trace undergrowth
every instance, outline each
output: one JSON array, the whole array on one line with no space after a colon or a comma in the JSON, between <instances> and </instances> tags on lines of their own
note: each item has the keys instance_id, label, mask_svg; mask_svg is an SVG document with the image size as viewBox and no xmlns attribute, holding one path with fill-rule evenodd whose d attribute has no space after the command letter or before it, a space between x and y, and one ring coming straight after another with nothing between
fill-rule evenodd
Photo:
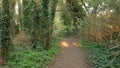
<instances>
[{"instance_id":1,"label":"undergrowth","mask_svg":"<svg viewBox=\"0 0 120 68\"><path fill-rule=\"evenodd\" d=\"M51 62L55 57L58 53L60 49L59 45L59 41L60 40L56 39L52 41L51 44L51 49L47 51L45 50L39 50L41 51L35 50L30 50L27 48L23 48L20 50L14 50L11 52L10 52L8 65L9 67L10 68L46 68L48 64L52 63Z\"/></svg>"},{"instance_id":2,"label":"undergrowth","mask_svg":"<svg viewBox=\"0 0 120 68\"><path fill-rule=\"evenodd\" d=\"M88 50L89 54L89 59L92 65L92 68L120 68L120 64L119 66L120 62L120 55L116 57L118 58L116 59L111 63L110 63L114 56L111 54L111 50L110 50L106 47L107 43L97 44L99 43L86 42L82 42L83 47L87 48L89 51Z\"/></svg>"}]
</instances>

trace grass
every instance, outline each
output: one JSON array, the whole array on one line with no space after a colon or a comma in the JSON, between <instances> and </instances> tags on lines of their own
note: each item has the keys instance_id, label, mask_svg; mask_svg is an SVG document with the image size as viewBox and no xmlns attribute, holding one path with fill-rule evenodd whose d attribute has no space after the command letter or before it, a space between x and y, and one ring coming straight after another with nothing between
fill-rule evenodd
<instances>
[{"instance_id":1,"label":"grass","mask_svg":"<svg viewBox=\"0 0 120 68\"><path fill-rule=\"evenodd\" d=\"M110 64L110 62L113 58L113 55L112 55L110 50L104 46L106 46L106 43L98 44L99 43L87 42L82 42L83 47L87 48L89 51L88 50L89 54L89 59L92 64L93 67L91 68L120 68L120 64L119 66L120 60L120 55L116 57L118 58L116 59Z\"/></svg>"},{"instance_id":2,"label":"grass","mask_svg":"<svg viewBox=\"0 0 120 68\"><path fill-rule=\"evenodd\" d=\"M48 64L52 63L51 62L55 57L58 53L60 49L59 44L59 39L54 39L56 40L52 40L51 43L51 49L47 51L45 50L38 51L36 50L37 51L31 50L27 49L29 48L24 48L20 50L15 50L11 52L10 53L9 60L8 64L9 68L46 68Z\"/></svg>"}]
</instances>

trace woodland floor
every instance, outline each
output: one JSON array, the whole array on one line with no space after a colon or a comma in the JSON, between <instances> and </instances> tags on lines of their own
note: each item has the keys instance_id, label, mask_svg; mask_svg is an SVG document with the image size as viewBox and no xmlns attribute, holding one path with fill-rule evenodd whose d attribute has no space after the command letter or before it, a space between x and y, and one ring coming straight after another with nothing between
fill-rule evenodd
<instances>
[{"instance_id":1,"label":"woodland floor","mask_svg":"<svg viewBox=\"0 0 120 68\"><path fill-rule=\"evenodd\" d=\"M90 64L89 64L87 59L88 57L87 53L84 48L80 47L80 44L76 41L74 40L76 39L70 38L66 38L62 40L61 43L61 47L62 47L61 51L53 62L53 63L48 66L48 68L91 68Z\"/></svg>"}]
</instances>

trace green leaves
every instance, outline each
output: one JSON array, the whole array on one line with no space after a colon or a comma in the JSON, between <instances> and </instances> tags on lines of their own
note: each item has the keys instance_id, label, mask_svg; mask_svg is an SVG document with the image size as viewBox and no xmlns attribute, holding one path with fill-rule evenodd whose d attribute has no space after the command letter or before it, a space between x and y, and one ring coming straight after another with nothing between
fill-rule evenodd
<instances>
[{"instance_id":1,"label":"green leaves","mask_svg":"<svg viewBox=\"0 0 120 68\"><path fill-rule=\"evenodd\" d=\"M78 29L80 25L80 21L83 19L85 19L83 18L87 15L86 14L83 7L82 6L78 1L78 0L77 1L71 0L66 0L66 3L64 3L65 7L63 8L62 6L61 9L63 9L61 19L63 20L62 23L67 27L66 30L69 29L70 30L74 30L72 31L77 30L78 30Z\"/></svg>"},{"instance_id":2,"label":"green leaves","mask_svg":"<svg viewBox=\"0 0 120 68\"><path fill-rule=\"evenodd\" d=\"M32 51L27 50L15 51L11 52L10 55L8 64L10 68L46 68L46 67L50 62L51 61L53 60L59 51L60 50L58 44L59 41L57 40L58 41L54 40L53 42L50 42L54 44L50 45L53 47L51 49L47 51L45 50L38 52L40 51L36 51L30 50Z\"/></svg>"},{"instance_id":3,"label":"green leaves","mask_svg":"<svg viewBox=\"0 0 120 68\"><path fill-rule=\"evenodd\" d=\"M8 0L3 0L2 3L2 14L0 14L2 18L1 17L0 24L0 28L1 32L0 30L1 38L0 36L1 40L0 38L1 46L1 55L2 59L6 58L4 59L6 60L8 56L8 49L11 44L10 30L10 18L11 20L10 15L10 9L9 11L10 6L8 5L10 5L10 1ZM5 62L6 62L7 61L5 61ZM2 62L1 61L1 63L2 63ZM1 65L1 64L0 63L0 65Z\"/></svg>"},{"instance_id":4,"label":"green leaves","mask_svg":"<svg viewBox=\"0 0 120 68\"><path fill-rule=\"evenodd\" d=\"M85 42L81 45L84 45L82 46L88 49L89 49L89 59L92 64L92 68L119 68L120 67L119 62L120 64L120 55L118 55L116 59L110 64L111 60L113 59L114 55L112 55L111 51L108 49L102 46L107 44L104 43L100 45L97 43L89 42Z\"/></svg>"}]
</instances>

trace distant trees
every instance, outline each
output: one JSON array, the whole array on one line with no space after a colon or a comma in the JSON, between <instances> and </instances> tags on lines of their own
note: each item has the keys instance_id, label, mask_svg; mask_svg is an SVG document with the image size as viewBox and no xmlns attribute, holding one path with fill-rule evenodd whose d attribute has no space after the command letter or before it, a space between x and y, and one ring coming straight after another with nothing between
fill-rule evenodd
<instances>
[{"instance_id":1,"label":"distant trees","mask_svg":"<svg viewBox=\"0 0 120 68\"><path fill-rule=\"evenodd\" d=\"M46 50L50 49L50 43L51 37L53 30L53 24L55 16L57 4L59 0L5 0L0 0L2 3L0 7L1 8L0 17L0 45L1 49L0 60L0 65L5 65L7 61L9 49L10 47L8 46L12 46L12 42L11 37L13 38L13 37L21 32L28 34L31 40L31 47L32 49L36 49L40 46L44 48ZM65 29L78 31L79 29L79 27L84 28L80 31L82 32L82 30L84 34L80 35L87 35L90 37L94 37L94 39L96 39L100 40L106 38L106 40L113 40L118 42L120 37L120 32L119 34L120 26L119 20L120 14L120 0L77 0L60 0L63 3L60 3L64 6L58 6L59 9L62 10L61 13L61 19L63 23L66 27L67 28ZM82 21L82 25L81 27L80 25ZM109 35L110 38L109 39L107 38ZM16 8L15 7L17 7L17 11Z\"/></svg>"},{"instance_id":2,"label":"distant trees","mask_svg":"<svg viewBox=\"0 0 120 68\"><path fill-rule=\"evenodd\" d=\"M66 24L68 31L69 29L78 30L79 26L80 26L80 22L79 21L83 19L84 19L84 18L86 15L84 8L82 7L82 3L78 0L65 0L65 4L64 2L65 7L63 8L62 6L63 10L62 14L63 12L62 17L62 18L64 21L63 22L65 26ZM66 9L65 10L65 8L66 8Z\"/></svg>"},{"instance_id":3,"label":"distant trees","mask_svg":"<svg viewBox=\"0 0 120 68\"><path fill-rule=\"evenodd\" d=\"M80 22L79 21L83 19L84 19L84 18L86 14L82 6L82 4L79 4L80 2L76 0L76 1L71 0L67 0L66 2L68 7L68 9L71 15L73 22L73 26L75 30L76 30L80 29L78 28L80 24Z\"/></svg>"},{"instance_id":4,"label":"distant trees","mask_svg":"<svg viewBox=\"0 0 120 68\"><path fill-rule=\"evenodd\" d=\"M107 56L107 57L102 61L107 60L107 64L102 64L102 62L99 62L100 60L94 59L99 63L97 64L93 62L94 67L99 68L97 67L101 67L101 68L103 67L99 65L103 65L104 66L103 68L107 67L112 68L120 67L120 65L118 65L120 61L119 59L120 57L120 18L119 20L120 16L120 0L82 0L83 5L84 3L84 8L85 8L88 14L82 21L80 31L80 38L83 38L81 39L87 42L90 41L90 42L97 43L97 47L102 48L100 49L104 49L109 52L107 53L109 54L105 54ZM103 55L104 55L104 53L102 53Z\"/></svg>"}]
</instances>

